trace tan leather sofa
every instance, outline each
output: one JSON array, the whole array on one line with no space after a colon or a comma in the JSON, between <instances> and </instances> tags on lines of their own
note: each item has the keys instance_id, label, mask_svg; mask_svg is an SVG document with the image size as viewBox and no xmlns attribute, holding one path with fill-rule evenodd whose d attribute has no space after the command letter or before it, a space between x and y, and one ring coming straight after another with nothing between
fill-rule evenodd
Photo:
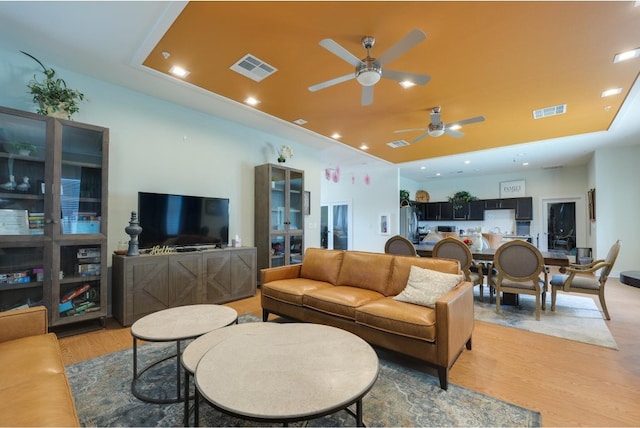
<instances>
[{"instance_id":1,"label":"tan leather sofa","mask_svg":"<svg viewBox=\"0 0 640 428\"><path fill-rule=\"evenodd\" d=\"M57 338L54 333L48 333L47 311L44 306L0 313L0 426L80 426L74 402L66 375L61 353Z\"/></svg>"},{"instance_id":2,"label":"tan leather sofa","mask_svg":"<svg viewBox=\"0 0 640 428\"><path fill-rule=\"evenodd\" d=\"M278 267L261 270L262 286L261 300L263 311L263 321L267 320L270 313L292 318L299 321L326 324L350 331L372 344L416 358L437 368L441 388L447 390L449 370L465 347L470 350L474 321L473 288L471 282L462 282L436 302L435 308L397 301L392 298L404 290L409 276L411 265L447 273L460 273L459 262L455 260L401 256L353 251L342 251L311 248L306 251L302 264Z\"/></svg>"}]
</instances>

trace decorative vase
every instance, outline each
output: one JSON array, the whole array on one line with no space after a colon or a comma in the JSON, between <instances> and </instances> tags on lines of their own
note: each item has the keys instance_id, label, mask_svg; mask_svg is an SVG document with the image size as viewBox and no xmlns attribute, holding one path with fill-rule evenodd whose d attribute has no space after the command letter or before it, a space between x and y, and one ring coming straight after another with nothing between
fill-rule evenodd
<instances>
[{"instance_id":1,"label":"decorative vase","mask_svg":"<svg viewBox=\"0 0 640 428\"><path fill-rule=\"evenodd\" d=\"M279 163L282 163L286 162L286 158L282 156L279 156L281 157L277 157L279 158L277 159Z\"/></svg>"},{"instance_id":2,"label":"decorative vase","mask_svg":"<svg viewBox=\"0 0 640 428\"><path fill-rule=\"evenodd\" d=\"M130 225L125 228L125 232L131 237L128 247L127 256L134 256L139 255L139 245L138 236L143 230L138 221L137 214L134 210L131 213L131 218L129 224Z\"/></svg>"}]
</instances>

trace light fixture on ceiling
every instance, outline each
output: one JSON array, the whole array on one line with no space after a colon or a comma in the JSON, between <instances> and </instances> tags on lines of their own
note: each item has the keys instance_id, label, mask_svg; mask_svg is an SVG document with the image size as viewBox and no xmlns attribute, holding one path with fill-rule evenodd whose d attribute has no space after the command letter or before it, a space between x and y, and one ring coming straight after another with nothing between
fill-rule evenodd
<instances>
[{"instance_id":1,"label":"light fixture on ceiling","mask_svg":"<svg viewBox=\"0 0 640 428\"><path fill-rule=\"evenodd\" d=\"M361 151L362 150L366 150L365 151L369 149L369 147L364 143L363 142L360 146Z\"/></svg>"},{"instance_id":2,"label":"light fixture on ceiling","mask_svg":"<svg viewBox=\"0 0 640 428\"><path fill-rule=\"evenodd\" d=\"M165 60L169 58L170 57L170 53L166 51L163 51L161 54Z\"/></svg>"},{"instance_id":3,"label":"light fixture on ceiling","mask_svg":"<svg viewBox=\"0 0 640 428\"><path fill-rule=\"evenodd\" d=\"M464 164L469 164L472 162L470 160L466 160L465 159Z\"/></svg>"},{"instance_id":4,"label":"light fixture on ceiling","mask_svg":"<svg viewBox=\"0 0 640 428\"><path fill-rule=\"evenodd\" d=\"M252 106L258 105L260 102L259 100L251 96L250 96L245 99L245 103Z\"/></svg>"},{"instance_id":5,"label":"light fixture on ceiling","mask_svg":"<svg viewBox=\"0 0 640 428\"><path fill-rule=\"evenodd\" d=\"M400 81L399 83L402 87L406 89L412 87L416 85L414 82L407 80L403 80L405 81Z\"/></svg>"},{"instance_id":6,"label":"light fixture on ceiling","mask_svg":"<svg viewBox=\"0 0 640 428\"><path fill-rule=\"evenodd\" d=\"M622 88L615 88L607 90L606 90L601 93L601 97L607 97L620 94L622 92Z\"/></svg>"},{"instance_id":7,"label":"light fixture on ceiling","mask_svg":"<svg viewBox=\"0 0 640 428\"><path fill-rule=\"evenodd\" d=\"M429 124L428 129L428 134L432 137L437 137L442 136L445 132L445 124L442 122L439 123L434 125L435 124Z\"/></svg>"},{"instance_id":8,"label":"light fixture on ceiling","mask_svg":"<svg viewBox=\"0 0 640 428\"><path fill-rule=\"evenodd\" d=\"M613 63L616 63L635 58L640 57L640 48L636 48L636 49L631 50L620 53L615 55L614 58Z\"/></svg>"},{"instance_id":9,"label":"light fixture on ceiling","mask_svg":"<svg viewBox=\"0 0 640 428\"><path fill-rule=\"evenodd\" d=\"M376 84L381 78L382 71L382 67L376 62L372 60L365 59L358 67L356 74L356 78L359 83L363 86L372 86Z\"/></svg>"},{"instance_id":10,"label":"light fixture on ceiling","mask_svg":"<svg viewBox=\"0 0 640 428\"><path fill-rule=\"evenodd\" d=\"M181 78L184 78L190 74L191 73L187 70L179 66L174 65L170 68L169 72L174 75Z\"/></svg>"},{"instance_id":11,"label":"light fixture on ceiling","mask_svg":"<svg viewBox=\"0 0 640 428\"><path fill-rule=\"evenodd\" d=\"M293 121L296 124L301 126L306 124L307 123L308 123L305 119L299 118Z\"/></svg>"},{"instance_id":12,"label":"light fixture on ceiling","mask_svg":"<svg viewBox=\"0 0 640 428\"><path fill-rule=\"evenodd\" d=\"M336 132L331 135L331 138L336 139L340 139L342 136L338 133Z\"/></svg>"}]
</instances>

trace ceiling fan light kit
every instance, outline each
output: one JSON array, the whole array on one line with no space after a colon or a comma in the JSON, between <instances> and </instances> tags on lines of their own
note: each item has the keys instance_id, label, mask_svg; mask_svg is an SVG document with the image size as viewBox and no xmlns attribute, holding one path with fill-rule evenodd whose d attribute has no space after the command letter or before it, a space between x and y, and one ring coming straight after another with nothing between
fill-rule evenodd
<instances>
[{"instance_id":1,"label":"ceiling fan light kit","mask_svg":"<svg viewBox=\"0 0 640 428\"><path fill-rule=\"evenodd\" d=\"M445 127L444 123L440 122L439 124L429 124L428 128L428 132L431 137L438 137L442 136L445 132Z\"/></svg>"},{"instance_id":2,"label":"ceiling fan light kit","mask_svg":"<svg viewBox=\"0 0 640 428\"><path fill-rule=\"evenodd\" d=\"M356 78L359 83L363 86L372 86L376 84L381 78L382 72L382 68L379 64L374 61L369 62L366 58L356 69Z\"/></svg>"}]
</instances>

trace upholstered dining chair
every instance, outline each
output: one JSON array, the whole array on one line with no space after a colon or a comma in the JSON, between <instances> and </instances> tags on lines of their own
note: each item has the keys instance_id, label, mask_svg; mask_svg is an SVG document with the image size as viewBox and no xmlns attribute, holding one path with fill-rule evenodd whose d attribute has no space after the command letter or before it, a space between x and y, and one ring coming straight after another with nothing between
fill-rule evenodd
<instances>
[{"instance_id":1,"label":"upholstered dining chair","mask_svg":"<svg viewBox=\"0 0 640 428\"><path fill-rule=\"evenodd\" d=\"M610 316L605 301L605 286L606 282L615 262L621 246L620 240L617 240L610 249L605 259L599 259L584 265L573 264L566 268L566 274L561 274L553 275L550 282L551 288L551 311L555 311L556 297L557 291L580 293L598 295L605 319L610 320ZM600 270L598 277L593 276L593 272Z\"/></svg>"},{"instance_id":2,"label":"upholstered dining chair","mask_svg":"<svg viewBox=\"0 0 640 428\"><path fill-rule=\"evenodd\" d=\"M536 320L540 320L540 312L546 308L547 273L544 263L544 259L540 251L530 243L522 240L514 240L501 245L495 252L493 267L497 270L497 276L490 278L496 292L496 312L500 313L501 292L534 295L536 299Z\"/></svg>"},{"instance_id":3,"label":"upholstered dining chair","mask_svg":"<svg viewBox=\"0 0 640 428\"><path fill-rule=\"evenodd\" d=\"M415 247L411 241L404 237L400 235L395 235L389 238L385 244L385 253L389 254L411 256L418 256Z\"/></svg>"},{"instance_id":4,"label":"upholstered dining chair","mask_svg":"<svg viewBox=\"0 0 640 428\"><path fill-rule=\"evenodd\" d=\"M436 243L432 251L432 257L454 259L460 261L461 271L464 273L466 281L472 282L474 285L479 285L479 295L482 301L484 301L483 291L484 279L482 271L482 266L476 264L473 259L472 254L468 246L462 241L453 237L449 237L441 240Z\"/></svg>"}]
</instances>

